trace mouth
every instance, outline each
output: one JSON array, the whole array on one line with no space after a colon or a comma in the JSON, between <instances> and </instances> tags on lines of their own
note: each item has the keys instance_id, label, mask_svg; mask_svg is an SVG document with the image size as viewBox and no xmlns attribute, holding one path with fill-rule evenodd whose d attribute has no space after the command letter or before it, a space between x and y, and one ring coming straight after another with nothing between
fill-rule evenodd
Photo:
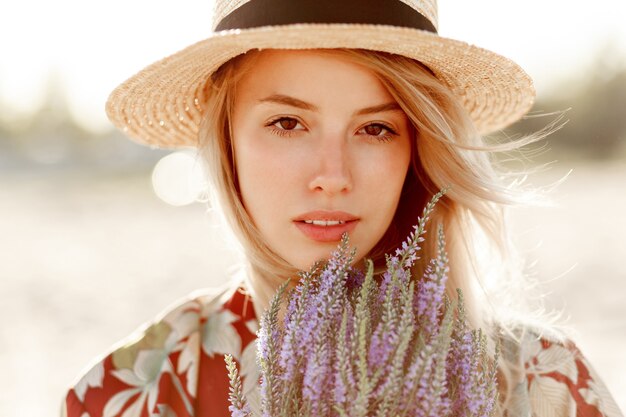
<instances>
[{"instance_id":1,"label":"mouth","mask_svg":"<svg viewBox=\"0 0 626 417\"><path fill-rule=\"evenodd\" d=\"M343 224L347 223L345 221L325 220L304 220L305 225L306 224L312 224L318 226L334 226Z\"/></svg>"},{"instance_id":2,"label":"mouth","mask_svg":"<svg viewBox=\"0 0 626 417\"><path fill-rule=\"evenodd\" d=\"M292 220L297 228L309 239L319 242L339 242L343 234L353 231L361 219L356 216L345 212L333 211L314 211L302 215Z\"/></svg>"}]
</instances>

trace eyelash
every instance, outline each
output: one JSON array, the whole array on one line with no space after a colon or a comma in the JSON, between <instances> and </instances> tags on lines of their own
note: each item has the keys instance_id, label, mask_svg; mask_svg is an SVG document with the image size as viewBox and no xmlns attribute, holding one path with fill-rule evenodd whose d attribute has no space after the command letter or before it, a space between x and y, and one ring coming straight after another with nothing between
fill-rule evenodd
<instances>
[{"instance_id":1,"label":"eyelash","mask_svg":"<svg viewBox=\"0 0 626 417\"><path fill-rule=\"evenodd\" d=\"M272 132L272 133L285 137L283 136L291 137L294 131L293 130L281 129L274 126L275 125L279 122L283 120L296 120L299 124L300 122L293 118L289 117L280 117L273 120L266 124L266 127L269 127Z\"/></svg>"},{"instance_id":2,"label":"eyelash","mask_svg":"<svg viewBox=\"0 0 626 417\"><path fill-rule=\"evenodd\" d=\"M397 136L397 132L385 123L378 122L374 123L371 123L358 130L361 130L369 126L380 126L389 133L381 136L373 135L366 134L366 136L376 140L384 143L393 140L393 136ZM270 128L271 132L280 136L285 137L292 137L294 130L290 130L278 128L274 126L279 122L283 120L294 120L300 123L297 119L290 117L286 117L282 116L272 120L265 125L266 127Z\"/></svg>"}]
</instances>

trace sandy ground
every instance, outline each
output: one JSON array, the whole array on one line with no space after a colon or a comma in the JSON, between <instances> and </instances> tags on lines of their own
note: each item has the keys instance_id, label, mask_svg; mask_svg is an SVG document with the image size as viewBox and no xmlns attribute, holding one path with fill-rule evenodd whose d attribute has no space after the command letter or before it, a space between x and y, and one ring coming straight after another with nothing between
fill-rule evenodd
<instances>
[{"instance_id":1,"label":"sandy ground","mask_svg":"<svg viewBox=\"0 0 626 417\"><path fill-rule=\"evenodd\" d=\"M64 391L85 366L115 343L177 299L195 289L218 284L235 257L215 226L213 215L200 204L179 208L170 207L156 198L151 190L148 176L122 177L99 177L62 174L32 175L5 175L0 176L0 332L0 416L40 417L57 415ZM626 162L578 166L567 182L555 194L562 208L518 210L513 216L521 243L529 249L529 256L536 259L538 275L546 278L547 305L564 309L569 324L577 333L576 341L603 377L622 409L626 411L626 361L621 354L626 342L626 243ZM558 165L545 179L553 180L568 170Z\"/></svg>"}]
</instances>

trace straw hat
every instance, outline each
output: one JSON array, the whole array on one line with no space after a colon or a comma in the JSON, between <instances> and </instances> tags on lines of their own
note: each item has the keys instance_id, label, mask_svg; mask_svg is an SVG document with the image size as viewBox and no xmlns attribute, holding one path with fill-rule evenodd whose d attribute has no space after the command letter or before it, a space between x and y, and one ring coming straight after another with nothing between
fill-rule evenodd
<instances>
[{"instance_id":1,"label":"straw hat","mask_svg":"<svg viewBox=\"0 0 626 417\"><path fill-rule=\"evenodd\" d=\"M116 88L109 97L106 107L108 116L115 126L126 132L129 137L141 143L164 148L197 146L199 125L202 118L205 88L211 74L230 59L251 49L359 48L398 54L418 60L424 64L457 95L481 133L485 134L502 128L519 119L532 105L535 93L530 77L514 62L493 52L459 41L437 36L437 0L215 0L214 27L211 36L147 67Z\"/></svg>"}]
</instances>

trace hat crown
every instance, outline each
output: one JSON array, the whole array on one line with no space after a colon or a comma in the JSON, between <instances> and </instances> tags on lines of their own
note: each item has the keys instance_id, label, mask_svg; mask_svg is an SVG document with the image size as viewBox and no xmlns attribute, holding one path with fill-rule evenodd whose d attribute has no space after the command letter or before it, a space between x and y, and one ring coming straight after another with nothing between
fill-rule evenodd
<instances>
[{"instance_id":1,"label":"hat crown","mask_svg":"<svg viewBox=\"0 0 626 417\"><path fill-rule=\"evenodd\" d=\"M438 27L438 21L437 0L390 0L390 1L403 3L410 7L426 18L433 25L435 29ZM215 5L213 19L213 29L214 31L223 19L242 6L256 0L216 0ZM299 0L291 0L296 2Z\"/></svg>"}]
</instances>

